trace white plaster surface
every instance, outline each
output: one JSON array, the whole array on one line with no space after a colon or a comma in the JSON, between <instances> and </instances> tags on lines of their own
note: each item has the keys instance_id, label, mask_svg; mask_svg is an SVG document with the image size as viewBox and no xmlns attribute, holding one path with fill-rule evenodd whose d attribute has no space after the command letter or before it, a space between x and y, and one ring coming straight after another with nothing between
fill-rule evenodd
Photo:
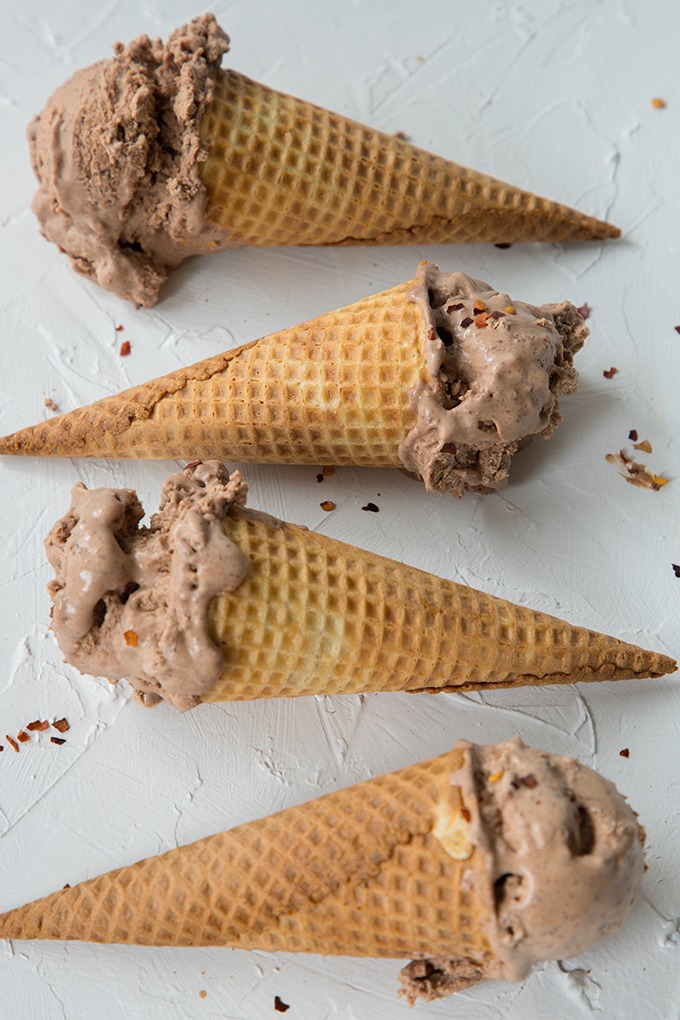
<instances>
[{"instance_id":1,"label":"white plaster surface","mask_svg":"<svg viewBox=\"0 0 680 1020\"><path fill-rule=\"evenodd\" d=\"M73 274L65 258L41 238L29 206L34 187L24 135L26 123L65 76L139 33L163 34L203 9L189 0L11 0L0 4L0 428L3 433L48 416L45 397L66 410L410 278L422 257L468 272L533 303L569 299L592 305L591 338L578 359L582 386L564 402L565 422L549 444L536 443L521 455L505 493L456 501L427 493L397 472L342 469L319 485L315 468L246 467L252 506L504 597L675 655L680 651L677 506L680 467L678 384L680 314L677 168L680 155L680 85L676 69L680 6L657 0L642 5L622 0L431 0L427 5L399 0L221 2L214 7L232 38L231 65L251 76L391 132L402 130L418 145L621 224L625 238L605 245L451 246L381 249L237 251L195 260L177 272L157 310L136 310ZM182 717L166 706L145 712L118 690L66 667L49 632L43 535L67 506L72 483L132 485L155 510L160 482L176 464L9 460L0 463L0 497L5 537L0 548L0 855L0 910L96 874L446 750L458 736L489 743L519 733L527 742L577 757L611 777L639 812L648 834L648 867L642 895L620 936L574 960L543 965L520 986L491 983L417 1011L435 1020L569 1020L575 1018L669 1020L680 1016L680 681L676 678L464 696L388 695L209 706ZM396 996L398 963L197 949L182 950L0 942L0 1016L21 1020L258 1020L275 1016L274 995L290 1004L287 1020L397 1020L414 1015ZM654 447L638 458L672 480L659 493L630 487L603 458L628 444L631 428ZM35 738L15 755L1 736L44 716L67 717L72 725L63 748ZM380 505L379 515L360 511L368 499ZM320 511L323 498L338 503L333 514ZM129 358L117 354L124 338L133 346Z\"/></svg>"}]
</instances>

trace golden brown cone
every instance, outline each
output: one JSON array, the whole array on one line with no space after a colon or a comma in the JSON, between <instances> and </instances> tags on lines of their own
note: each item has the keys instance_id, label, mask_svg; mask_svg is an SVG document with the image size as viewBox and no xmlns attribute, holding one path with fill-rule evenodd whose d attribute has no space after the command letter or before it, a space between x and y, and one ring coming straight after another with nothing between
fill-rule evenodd
<instances>
[{"instance_id":1,"label":"golden brown cone","mask_svg":"<svg viewBox=\"0 0 680 1020\"><path fill-rule=\"evenodd\" d=\"M307 322L219 355L0 439L0 453L31 456L213 459L258 462L402 466L397 448L416 422L416 414L409 404L409 391L426 372L424 353L426 325L409 295L416 281L410 281Z\"/></svg>"},{"instance_id":2,"label":"golden brown cone","mask_svg":"<svg viewBox=\"0 0 680 1020\"><path fill-rule=\"evenodd\" d=\"M472 898L470 874L483 868L483 857L471 844L461 851L466 860L455 860L444 847L463 807L459 788L451 786L451 775L463 766L465 752L459 744L445 755L321 798L92 879L0 916L0 939L64 939L149 945L216 945L271 951L292 951L374 957L471 956L479 962L492 955L487 937L493 902L491 893Z\"/></svg>"},{"instance_id":3,"label":"golden brown cone","mask_svg":"<svg viewBox=\"0 0 680 1020\"><path fill-rule=\"evenodd\" d=\"M235 591L217 596L211 603L211 633L223 649L224 671L215 686L201 698L206 702L270 697L386 691L465 691L498 687L650 677L675 671L673 659L508 602L296 526L259 519L246 512L224 520L225 531L249 559L249 574Z\"/></svg>"},{"instance_id":4,"label":"golden brown cone","mask_svg":"<svg viewBox=\"0 0 680 1020\"><path fill-rule=\"evenodd\" d=\"M385 244L469 242L569 241L618 237L619 229L582 213L461 166L314 105L278 92L230 70L217 74L213 99L202 118L200 134L209 156L201 168L201 178L207 190L209 218L227 231L227 246Z\"/></svg>"}]
</instances>

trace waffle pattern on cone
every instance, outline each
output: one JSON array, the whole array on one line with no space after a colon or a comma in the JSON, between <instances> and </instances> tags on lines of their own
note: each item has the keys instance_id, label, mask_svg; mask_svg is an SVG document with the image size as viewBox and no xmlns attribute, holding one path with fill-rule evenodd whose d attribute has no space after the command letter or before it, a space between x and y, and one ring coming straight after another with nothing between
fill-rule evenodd
<instances>
[{"instance_id":1,"label":"waffle pattern on cone","mask_svg":"<svg viewBox=\"0 0 680 1020\"><path fill-rule=\"evenodd\" d=\"M311 104L276 91L232 71L223 71L216 80L214 98L202 118L200 133L209 155L200 172L208 195L209 219L225 228L227 241L233 245L352 244L548 241L570 240L618 236L618 230L593 218L428 153L400 139L376 131Z\"/></svg>"},{"instance_id":2,"label":"waffle pattern on cone","mask_svg":"<svg viewBox=\"0 0 680 1020\"><path fill-rule=\"evenodd\" d=\"M415 423L416 413L409 405L409 392L426 370L424 355L425 323L415 304L407 299L415 283L409 282L203 362L19 432L0 442L0 452L30 455L203 459L372 466L400 466L398 446Z\"/></svg>"},{"instance_id":3,"label":"waffle pattern on cone","mask_svg":"<svg viewBox=\"0 0 680 1020\"><path fill-rule=\"evenodd\" d=\"M674 668L670 659L519 606L289 524L270 524L247 516L226 518L224 529L249 559L249 575L234 592L222 594L211 602L211 631L223 648L224 670L220 679L203 700L209 702L297 695L452 688L466 690L479 686L539 684L647 676Z\"/></svg>"},{"instance_id":4,"label":"waffle pattern on cone","mask_svg":"<svg viewBox=\"0 0 680 1020\"><path fill-rule=\"evenodd\" d=\"M462 874L478 866L475 853L466 861L454 861L431 833L439 804L451 802L450 775L463 764L463 752L458 747L443 756L364 783L104 875L0 916L0 938L78 939L84 941L165 945L226 945L240 948L388 957L436 954L484 956L490 950L485 934L488 906L472 900Z\"/></svg>"}]
</instances>

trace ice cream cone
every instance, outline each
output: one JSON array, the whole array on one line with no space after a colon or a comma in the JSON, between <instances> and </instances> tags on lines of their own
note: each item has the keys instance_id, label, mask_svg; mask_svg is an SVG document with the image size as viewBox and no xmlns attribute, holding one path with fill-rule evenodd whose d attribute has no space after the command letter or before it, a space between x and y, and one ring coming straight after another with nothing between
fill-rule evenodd
<instances>
[{"instance_id":1,"label":"ice cream cone","mask_svg":"<svg viewBox=\"0 0 680 1020\"><path fill-rule=\"evenodd\" d=\"M169 271L193 254L247 245L405 244L409 243L555 241L618 237L619 229L577 211L466 168L302 100L285 95L220 66L229 42L212 15L205 15L172 33L166 45L142 35L127 46L117 45L114 57L77 72L53 96L29 129L34 169L40 184L33 206L44 234L70 256L75 269L137 304L152 306Z\"/></svg>"},{"instance_id":2,"label":"ice cream cone","mask_svg":"<svg viewBox=\"0 0 680 1020\"><path fill-rule=\"evenodd\" d=\"M37 425L0 440L0 453L63 457L210 458L260 462L400 466L398 446L417 419L410 405L409 391L425 373L424 340L427 327L415 304L408 300L413 280L390 290L191 366Z\"/></svg>"},{"instance_id":3,"label":"ice cream cone","mask_svg":"<svg viewBox=\"0 0 680 1020\"><path fill-rule=\"evenodd\" d=\"M403 467L424 481L426 488L460 497L468 490L488 492L505 485L514 453L534 433L548 438L560 418L559 397L576 389L577 375L572 361L588 333L580 313L569 303L531 307L461 273L445 274L429 263L421 263L415 279L290 329L282 331L0 439L0 454L73 457L193 458L282 463Z\"/></svg>"},{"instance_id":4,"label":"ice cream cone","mask_svg":"<svg viewBox=\"0 0 680 1020\"><path fill-rule=\"evenodd\" d=\"M536 960L571 955L612 934L622 924L638 891L643 869L640 835L634 815L610 783L573 761L533 751L516 740L495 747L481 748L462 741L444 755L92 879L0 916L0 938L73 940L153 946L227 946L241 949L442 960L448 965L449 980L438 987L409 979L415 965L405 970L405 994L438 997L486 977L523 978ZM503 847L503 822L512 828L519 843L509 851ZM531 882L533 895L527 899L508 879ZM516 873L500 873L504 864ZM579 843L589 833L588 847Z\"/></svg>"},{"instance_id":5,"label":"ice cream cone","mask_svg":"<svg viewBox=\"0 0 680 1020\"><path fill-rule=\"evenodd\" d=\"M208 155L199 172L207 193L207 217L226 231L230 246L369 244L373 245L466 242L570 241L618 237L618 229L584 214L419 149L406 141L377 131L305 101L281 93L230 70L216 75L213 97L200 123L200 137Z\"/></svg>"},{"instance_id":6,"label":"ice cream cone","mask_svg":"<svg viewBox=\"0 0 680 1020\"><path fill-rule=\"evenodd\" d=\"M464 691L500 687L658 676L676 669L670 658L477 591L243 507L246 487L237 472L231 476L219 462L196 463L164 482L160 509L148 529L138 529L143 510L131 490L74 488L71 510L50 530L45 547L57 577L49 586L54 602L52 628L66 658L83 673L128 680L147 701L164 698L184 710L201 702L390 691Z\"/></svg>"}]
</instances>

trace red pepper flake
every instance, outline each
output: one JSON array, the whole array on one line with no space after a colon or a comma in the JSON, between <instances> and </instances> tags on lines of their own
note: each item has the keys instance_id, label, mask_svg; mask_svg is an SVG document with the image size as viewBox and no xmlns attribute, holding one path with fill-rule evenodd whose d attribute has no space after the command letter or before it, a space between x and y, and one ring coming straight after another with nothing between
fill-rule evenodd
<instances>
[{"instance_id":1,"label":"red pepper flake","mask_svg":"<svg viewBox=\"0 0 680 1020\"><path fill-rule=\"evenodd\" d=\"M680 325L676 325L674 328L676 332L680 334Z\"/></svg>"},{"instance_id":2,"label":"red pepper flake","mask_svg":"<svg viewBox=\"0 0 680 1020\"><path fill-rule=\"evenodd\" d=\"M538 784L536 779L533 774L528 774L525 776L516 778L512 780L511 784L513 788L518 789L522 786L533 790Z\"/></svg>"},{"instance_id":3,"label":"red pepper flake","mask_svg":"<svg viewBox=\"0 0 680 1020\"><path fill-rule=\"evenodd\" d=\"M50 741L54 744L60 746L66 743L66 739L52 736L51 738L50 736Z\"/></svg>"},{"instance_id":4,"label":"red pepper flake","mask_svg":"<svg viewBox=\"0 0 680 1020\"><path fill-rule=\"evenodd\" d=\"M465 329L472 325L474 320L470 317L468 316L463 319L460 324L461 328Z\"/></svg>"},{"instance_id":5,"label":"red pepper flake","mask_svg":"<svg viewBox=\"0 0 680 1020\"><path fill-rule=\"evenodd\" d=\"M450 314L454 311L460 310L464 308L464 303L460 302L455 304L452 304L446 307L446 314Z\"/></svg>"},{"instance_id":6,"label":"red pepper flake","mask_svg":"<svg viewBox=\"0 0 680 1020\"><path fill-rule=\"evenodd\" d=\"M441 453L456 455L457 451L456 443L451 442L443 444L440 450Z\"/></svg>"},{"instance_id":7,"label":"red pepper flake","mask_svg":"<svg viewBox=\"0 0 680 1020\"><path fill-rule=\"evenodd\" d=\"M274 999L274 1007L275 1011L282 1013L286 1012L290 1009L290 1005L285 1003L277 994Z\"/></svg>"},{"instance_id":8,"label":"red pepper flake","mask_svg":"<svg viewBox=\"0 0 680 1020\"><path fill-rule=\"evenodd\" d=\"M361 507L362 511L367 511L375 513L379 513L379 508L374 502L370 502Z\"/></svg>"},{"instance_id":9,"label":"red pepper flake","mask_svg":"<svg viewBox=\"0 0 680 1020\"><path fill-rule=\"evenodd\" d=\"M634 429L632 429L631 431L630 429L628 436L629 440L634 441L632 442L637 442L638 438L639 438L638 431Z\"/></svg>"},{"instance_id":10,"label":"red pepper flake","mask_svg":"<svg viewBox=\"0 0 680 1020\"><path fill-rule=\"evenodd\" d=\"M10 745L17 754L19 751L19 747L16 741L10 736L7 734L5 738Z\"/></svg>"},{"instance_id":11,"label":"red pepper flake","mask_svg":"<svg viewBox=\"0 0 680 1020\"><path fill-rule=\"evenodd\" d=\"M497 320L505 317L505 312L499 310L495 310L489 314L489 318L493 320Z\"/></svg>"},{"instance_id":12,"label":"red pepper flake","mask_svg":"<svg viewBox=\"0 0 680 1020\"><path fill-rule=\"evenodd\" d=\"M123 331L123 327L124 328L122 324L120 324L115 327L115 331L118 332L119 332Z\"/></svg>"},{"instance_id":13,"label":"red pepper flake","mask_svg":"<svg viewBox=\"0 0 680 1020\"><path fill-rule=\"evenodd\" d=\"M614 375L618 373L618 369L612 366L609 370L603 370L603 376L608 379L613 379Z\"/></svg>"},{"instance_id":14,"label":"red pepper flake","mask_svg":"<svg viewBox=\"0 0 680 1020\"><path fill-rule=\"evenodd\" d=\"M630 757L630 752L629 748L624 748L620 750L619 754L621 757L628 758Z\"/></svg>"},{"instance_id":15,"label":"red pepper flake","mask_svg":"<svg viewBox=\"0 0 680 1020\"><path fill-rule=\"evenodd\" d=\"M36 720L26 725L26 730L31 731L37 731L41 732L47 730L49 726L48 720Z\"/></svg>"},{"instance_id":16,"label":"red pepper flake","mask_svg":"<svg viewBox=\"0 0 680 1020\"><path fill-rule=\"evenodd\" d=\"M69 724L65 717L61 719L56 720L52 723L53 728L57 729L61 733L67 732L70 728Z\"/></svg>"},{"instance_id":17,"label":"red pepper flake","mask_svg":"<svg viewBox=\"0 0 680 1020\"><path fill-rule=\"evenodd\" d=\"M644 440L634 444L634 449L640 450L647 453L653 453L653 448L648 440Z\"/></svg>"},{"instance_id":18,"label":"red pepper flake","mask_svg":"<svg viewBox=\"0 0 680 1020\"><path fill-rule=\"evenodd\" d=\"M659 97L656 97L651 100L651 104L653 108L658 109L666 109L667 103L664 99Z\"/></svg>"},{"instance_id":19,"label":"red pepper flake","mask_svg":"<svg viewBox=\"0 0 680 1020\"><path fill-rule=\"evenodd\" d=\"M185 466L184 471L185 472L194 470L203 463L202 460L196 460L189 463Z\"/></svg>"},{"instance_id":20,"label":"red pepper flake","mask_svg":"<svg viewBox=\"0 0 680 1020\"><path fill-rule=\"evenodd\" d=\"M126 341L121 342L119 353L121 357L128 356L131 352L131 346L130 341Z\"/></svg>"},{"instance_id":21,"label":"red pepper flake","mask_svg":"<svg viewBox=\"0 0 680 1020\"><path fill-rule=\"evenodd\" d=\"M24 743L30 741L30 734L24 730L20 730L17 735L17 739L20 743Z\"/></svg>"},{"instance_id":22,"label":"red pepper flake","mask_svg":"<svg viewBox=\"0 0 680 1020\"><path fill-rule=\"evenodd\" d=\"M474 302L473 310L477 315L488 310L488 307L483 301L479 300Z\"/></svg>"},{"instance_id":23,"label":"red pepper flake","mask_svg":"<svg viewBox=\"0 0 680 1020\"><path fill-rule=\"evenodd\" d=\"M476 328L486 328L488 324L488 312L483 312L477 316L474 321Z\"/></svg>"},{"instance_id":24,"label":"red pepper flake","mask_svg":"<svg viewBox=\"0 0 680 1020\"><path fill-rule=\"evenodd\" d=\"M583 305L578 307L577 310L584 320L587 320L590 316L592 310L588 303L584 303Z\"/></svg>"},{"instance_id":25,"label":"red pepper flake","mask_svg":"<svg viewBox=\"0 0 680 1020\"><path fill-rule=\"evenodd\" d=\"M333 511L336 507L336 503L329 500L327 500L320 503L320 508L326 512Z\"/></svg>"},{"instance_id":26,"label":"red pepper flake","mask_svg":"<svg viewBox=\"0 0 680 1020\"><path fill-rule=\"evenodd\" d=\"M431 341L433 341L434 340L436 336L436 332L434 327L433 326L429 326L427 332L427 339Z\"/></svg>"},{"instance_id":27,"label":"red pepper flake","mask_svg":"<svg viewBox=\"0 0 680 1020\"><path fill-rule=\"evenodd\" d=\"M136 647L138 646L138 635L135 631L131 630L126 630L123 635L125 642L127 646Z\"/></svg>"},{"instance_id":28,"label":"red pepper flake","mask_svg":"<svg viewBox=\"0 0 680 1020\"><path fill-rule=\"evenodd\" d=\"M512 243L504 242L506 243L495 243L495 247L502 250L506 250L512 247Z\"/></svg>"},{"instance_id":29,"label":"red pepper flake","mask_svg":"<svg viewBox=\"0 0 680 1020\"><path fill-rule=\"evenodd\" d=\"M676 578L680 578L680 565L678 564L672 563L674 564L671 564Z\"/></svg>"}]
</instances>

